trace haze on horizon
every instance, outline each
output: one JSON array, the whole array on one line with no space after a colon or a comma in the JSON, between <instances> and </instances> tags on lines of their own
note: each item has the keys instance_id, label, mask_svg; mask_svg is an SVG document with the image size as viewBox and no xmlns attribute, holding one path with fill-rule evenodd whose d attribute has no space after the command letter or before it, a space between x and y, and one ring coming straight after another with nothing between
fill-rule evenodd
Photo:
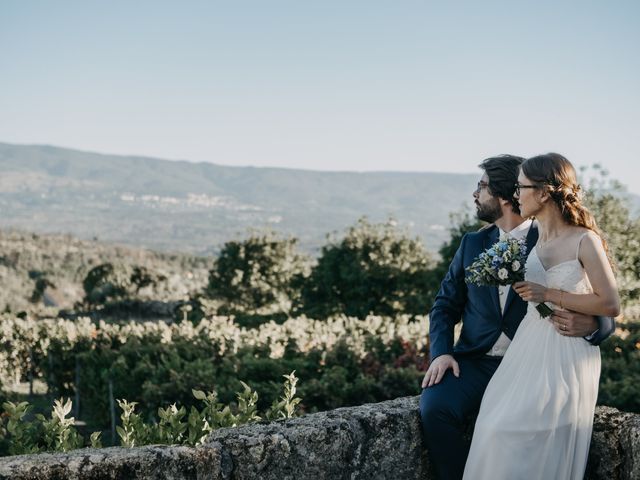
<instances>
[{"instance_id":1,"label":"haze on horizon","mask_svg":"<svg viewBox=\"0 0 640 480\"><path fill-rule=\"evenodd\" d=\"M308 170L477 172L476 164L487 156L505 152L528 156L548 151L559 151L578 166L600 163L633 192L640 195L640 55L640 4L629 0L610 2L501 1L441 3L413 0L389 3L372 1L306 3L284 0L271 2L167 1L108 2L6 0L0 4L0 59L4 68L0 83L0 142L53 145L97 152L210 162L224 165L299 168Z\"/></svg>"}]
</instances>

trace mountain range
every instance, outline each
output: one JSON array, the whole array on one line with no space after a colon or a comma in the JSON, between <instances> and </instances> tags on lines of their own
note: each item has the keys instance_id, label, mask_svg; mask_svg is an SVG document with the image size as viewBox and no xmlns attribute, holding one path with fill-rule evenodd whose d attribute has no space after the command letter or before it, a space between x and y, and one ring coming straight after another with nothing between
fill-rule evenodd
<instances>
[{"instance_id":1,"label":"mountain range","mask_svg":"<svg viewBox=\"0 0 640 480\"><path fill-rule=\"evenodd\" d=\"M224 242L246 236L249 229L269 229L297 237L302 250L316 254L327 241L327 235L335 232L339 235L364 215L373 223L393 218L410 236L419 236L430 250L435 251L448 238L449 214L472 204L472 192L480 174L373 172L327 172L274 168L236 167L134 156L106 155L50 146L0 144L0 228L42 233L70 234L81 239L91 239L161 251L176 251L200 255L216 254Z\"/></svg>"},{"instance_id":2,"label":"mountain range","mask_svg":"<svg viewBox=\"0 0 640 480\"><path fill-rule=\"evenodd\" d=\"M225 241L244 237L249 229L270 229L297 237L303 250L317 253L331 232L341 233L364 215L372 222L382 222L392 218L411 235L421 237L428 248L435 250L448 237L449 213L471 204L471 193L479 175L471 174L370 172L324 172L275 168L235 167L133 156L106 155L50 146L0 144L0 228L10 228L39 233L58 233L162 251L177 251L202 255L216 253Z\"/></svg>"}]
</instances>

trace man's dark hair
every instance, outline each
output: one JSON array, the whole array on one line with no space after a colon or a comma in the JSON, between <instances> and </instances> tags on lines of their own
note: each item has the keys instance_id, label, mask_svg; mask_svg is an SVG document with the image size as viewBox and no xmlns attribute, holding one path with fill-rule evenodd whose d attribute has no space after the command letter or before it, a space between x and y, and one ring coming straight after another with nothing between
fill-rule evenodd
<instances>
[{"instance_id":1,"label":"man's dark hair","mask_svg":"<svg viewBox=\"0 0 640 480\"><path fill-rule=\"evenodd\" d=\"M514 213L520 214L518 202L514 199L515 185L517 182L520 166L525 159L514 155L505 154L485 159L479 166L487 175L489 179L489 190L492 195L510 201Z\"/></svg>"}]
</instances>

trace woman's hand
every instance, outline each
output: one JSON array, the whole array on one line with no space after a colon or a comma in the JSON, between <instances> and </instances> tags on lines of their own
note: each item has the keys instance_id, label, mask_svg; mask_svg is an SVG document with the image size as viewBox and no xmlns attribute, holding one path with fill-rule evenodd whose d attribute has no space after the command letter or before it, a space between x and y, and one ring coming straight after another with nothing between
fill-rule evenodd
<instances>
[{"instance_id":1,"label":"woman's hand","mask_svg":"<svg viewBox=\"0 0 640 480\"><path fill-rule=\"evenodd\" d=\"M530 302L542 303L546 301L546 297L548 290L547 288L539 284L531 282L525 281L513 283L513 287L516 292L524 301Z\"/></svg>"}]
</instances>

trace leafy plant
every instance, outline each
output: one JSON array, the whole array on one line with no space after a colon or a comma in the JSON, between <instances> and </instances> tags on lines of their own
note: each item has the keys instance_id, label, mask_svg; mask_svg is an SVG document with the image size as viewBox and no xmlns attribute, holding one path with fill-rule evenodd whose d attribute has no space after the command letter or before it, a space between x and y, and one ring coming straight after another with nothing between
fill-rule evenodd
<instances>
[{"instance_id":1,"label":"leafy plant","mask_svg":"<svg viewBox=\"0 0 640 480\"><path fill-rule=\"evenodd\" d=\"M185 438L185 433L188 428L188 423L183 421L186 414L186 410L184 406L178 408L175 403L164 409L159 407L158 411L159 423L157 424L156 433L154 440L159 443L168 444L181 444Z\"/></svg>"},{"instance_id":2,"label":"leafy plant","mask_svg":"<svg viewBox=\"0 0 640 480\"><path fill-rule=\"evenodd\" d=\"M144 445L150 436L149 429L144 424L140 416L134 412L137 402L129 402L124 399L117 399L118 405L122 411L121 418L121 425L115 427L122 446L127 447L132 447Z\"/></svg>"},{"instance_id":3,"label":"leafy plant","mask_svg":"<svg viewBox=\"0 0 640 480\"><path fill-rule=\"evenodd\" d=\"M121 424L115 427L122 446L130 448L153 443L199 445L203 443L209 434L217 428L232 427L262 420L256 407L258 396L246 383L242 382L243 390L237 393L237 406L220 404L216 392L211 391L207 393L193 389L193 395L203 406L201 410L192 406L187 416L187 409L174 403L167 407L158 409L158 422L144 422L140 414L135 411L137 402L130 402L124 399L116 400L122 412L120 418ZM72 401L61 399L55 401L50 419L38 413L33 420L27 420L27 416L31 408L27 402L14 403L10 402L3 402L4 413L1 418L6 418L6 427L4 421L0 422L0 440L9 446L5 453L14 454L35 453L43 451L60 451L64 452L81 447L83 442L74 425L74 418L68 416L72 408ZM297 378L293 372L285 377L284 394L280 402L274 404L265 416L276 418L291 418L295 416L300 398L295 398ZM92 448L101 448L101 432L95 432L90 435L89 441Z\"/></svg>"},{"instance_id":4,"label":"leafy plant","mask_svg":"<svg viewBox=\"0 0 640 480\"><path fill-rule=\"evenodd\" d=\"M93 432L90 436L90 444L91 448L101 448L103 447L101 439L101 432Z\"/></svg>"},{"instance_id":5,"label":"leafy plant","mask_svg":"<svg viewBox=\"0 0 640 480\"><path fill-rule=\"evenodd\" d=\"M296 385L298 381L294 371L288 375L282 375L285 379L284 390L284 395L274 402L266 414L267 419L271 420L274 419L283 418L285 419L294 417L297 405L301 402L300 398L295 397L296 393Z\"/></svg>"},{"instance_id":6,"label":"leafy plant","mask_svg":"<svg viewBox=\"0 0 640 480\"><path fill-rule=\"evenodd\" d=\"M46 450L60 451L64 452L78 448L82 445L82 440L78 433L74 427L74 417L67 418L72 408L72 402L68 398L66 402L61 398L54 401L54 405L51 417L47 419L43 414L37 414L36 418L41 422L45 446Z\"/></svg>"},{"instance_id":7,"label":"leafy plant","mask_svg":"<svg viewBox=\"0 0 640 480\"><path fill-rule=\"evenodd\" d=\"M12 455L36 453L41 450L36 443L39 436L39 432L37 425L24 421L24 418L28 413L30 409L28 402L21 402L16 404L11 402L4 402L3 407L7 421L6 427L2 429L4 438L9 441L8 453Z\"/></svg>"}]
</instances>

